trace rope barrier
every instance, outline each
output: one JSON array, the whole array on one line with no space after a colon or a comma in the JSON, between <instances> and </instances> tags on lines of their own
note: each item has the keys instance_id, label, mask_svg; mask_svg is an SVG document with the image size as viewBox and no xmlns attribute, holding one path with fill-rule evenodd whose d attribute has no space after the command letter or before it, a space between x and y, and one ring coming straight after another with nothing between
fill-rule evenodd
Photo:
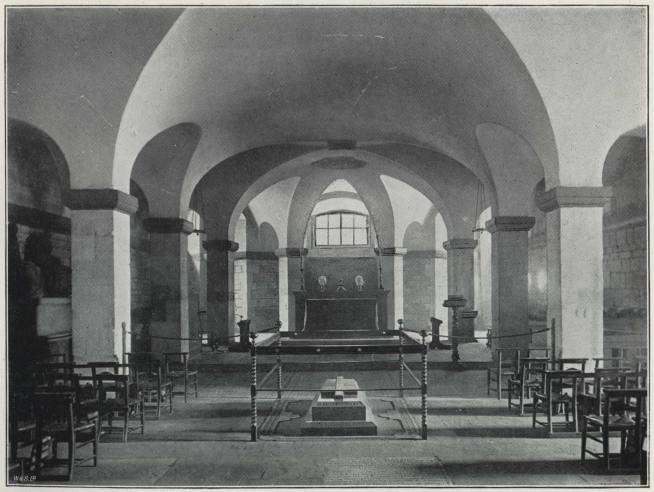
<instances>
[{"instance_id":1,"label":"rope barrier","mask_svg":"<svg viewBox=\"0 0 654 492\"><path fill-rule=\"evenodd\" d=\"M208 339L206 339L195 337L174 337L155 335L147 335L146 338L152 338L168 340L180 340L199 341L201 342ZM209 338L208 340L228 341L234 339L240 338L240 334L235 335L224 337L218 337L213 339ZM266 329L253 333L262 333L272 331L272 329ZM128 330L127 334L135 334L141 336L144 334L133 332L129 332Z\"/></svg>"},{"instance_id":2,"label":"rope barrier","mask_svg":"<svg viewBox=\"0 0 654 492\"><path fill-rule=\"evenodd\" d=\"M439 338L460 339L468 339L472 338L479 339L491 339L510 338L531 335L546 332L551 330L551 328L546 328L539 330L526 332L515 334L506 335L490 336L476 336L472 337L468 336L459 336L439 335Z\"/></svg>"}]
</instances>

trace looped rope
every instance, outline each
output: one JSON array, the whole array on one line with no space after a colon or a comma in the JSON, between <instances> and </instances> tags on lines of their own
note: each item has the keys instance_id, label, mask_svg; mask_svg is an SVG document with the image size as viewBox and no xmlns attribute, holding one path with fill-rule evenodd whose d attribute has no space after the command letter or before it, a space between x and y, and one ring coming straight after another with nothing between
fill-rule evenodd
<instances>
[{"instance_id":1,"label":"looped rope","mask_svg":"<svg viewBox=\"0 0 654 492\"><path fill-rule=\"evenodd\" d=\"M534 331L530 331L516 334L503 335L493 336L473 336L475 337L467 336L459 336L439 335L439 338L460 339L468 339L472 338L479 339L494 339L509 338L525 336L546 332L551 330L551 328L546 328Z\"/></svg>"}]
</instances>

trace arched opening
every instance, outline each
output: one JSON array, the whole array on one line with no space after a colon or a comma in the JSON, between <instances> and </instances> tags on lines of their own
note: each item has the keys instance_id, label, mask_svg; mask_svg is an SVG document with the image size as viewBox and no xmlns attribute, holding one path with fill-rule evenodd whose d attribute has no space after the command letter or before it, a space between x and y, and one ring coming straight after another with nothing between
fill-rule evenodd
<instances>
[{"instance_id":1,"label":"arched opening","mask_svg":"<svg viewBox=\"0 0 654 492\"><path fill-rule=\"evenodd\" d=\"M644 130L640 128L619 137L609 151L604 164L603 185L611 187L613 192L610 204L604 208L603 224L604 330L604 356L624 358L630 360L647 357L647 182L647 147Z\"/></svg>"},{"instance_id":2,"label":"arched opening","mask_svg":"<svg viewBox=\"0 0 654 492\"><path fill-rule=\"evenodd\" d=\"M8 123L7 146L7 203L8 227L7 242L9 261L7 292L8 296L8 338L10 365L12 369L26 368L30 362L51 353L71 354L71 336L70 332L71 314L70 298L71 292L71 234L70 211L64 206L63 196L69 187L69 175L67 163L57 144L41 130L25 122L10 119Z\"/></svg>"}]
</instances>

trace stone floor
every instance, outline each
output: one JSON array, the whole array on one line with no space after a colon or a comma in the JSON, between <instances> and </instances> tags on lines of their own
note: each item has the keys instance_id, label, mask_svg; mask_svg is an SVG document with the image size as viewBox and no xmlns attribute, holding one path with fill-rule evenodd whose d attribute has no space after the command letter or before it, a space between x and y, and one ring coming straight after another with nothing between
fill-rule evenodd
<instances>
[{"instance_id":1,"label":"stone floor","mask_svg":"<svg viewBox=\"0 0 654 492\"><path fill-rule=\"evenodd\" d=\"M185 403L177 396L173 415L164 414L160 420L147 420L145 435L131 435L125 445L110 434L101 443L98 467L79 466L71 485L114 486L339 486L347 485L410 486L608 486L613 487L638 486L638 475L608 475L594 462L580 464L580 441L578 437L546 438L540 430L531 429L531 417L521 417L508 411L505 400L499 401L485 396L485 374L478 370L462 371L430 370L428 410L428 441L419 440L415 435L400 434L383 438L293 438L273 433L254 443L249 441L250 411L246 373L201 373L200 397ZM314 387L339 371L335 368L321 373L287 372L284 376L284 385ZM360 371L347 376L356 378L361 386L395 384L398 375L387 371ZM420 397L407 396L407 410L416 422L420 422ZM260 416L263 420L273 403L274 394L268 393L259 403ZM299 398L300 392L288 392L284 398ZM379 392L370 398L383 397L385 393Z\"/></svg>"}]
</instances>

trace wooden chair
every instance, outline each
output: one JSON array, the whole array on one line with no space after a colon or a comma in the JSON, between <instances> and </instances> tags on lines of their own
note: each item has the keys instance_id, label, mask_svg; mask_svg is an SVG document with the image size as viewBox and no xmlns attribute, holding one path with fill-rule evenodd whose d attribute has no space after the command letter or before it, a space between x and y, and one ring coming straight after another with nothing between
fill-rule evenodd
<instances>
[{"instance_id":1,"label":"wooden chair","mask_svg":"<svg viewBox=\"0 0 654 492\"><path fill-rule=\"evenodd\" d=\"M487 395L490 396L491 392L495 392L498 400L501 400L502 391L508 391L508 379L516 376L520 357L520 350L515 348L498 348L494 352L493 362L487 368ZM502 384L506 381L507 386L503 388Z\"/></svg>"},{"instance_id":2,"label":"wooden chair","mask_svg":"<svg viewBox=\"0 0 654 492\"><path fill-rule=\"evenodd\" d=\"M100 411L100 419L107 415L109 428L109 432L114 431L113 422L113 417L115 413L123 417L122 436L123 443L127 441L127 433L140 430L143 435L145 426L142 395L138 392L138 372L130 381L130 376L126 375L106 373L98 373L93 376L99 391ZM135 416L140 418L140 424L133 427L129 427L129 421L131 416Z\"/></svg>"},{"instance_id":3,"label":"wooden chair","mask_svg":"<svg viewBox=\"0 0 654 492\"><path fill-rule=\"evenodd\" d=\"M148 408L154 408L157 420L160 418L162 405L167 399L169 408L169 413L173 414L173 402L172 381L163 379L162 368L160 361L154 360L149 361L151 362L135 364L135 370L139 373L140 386L143 396L144 411Z\"/></svg>"},{"instance_id":4,"label":"wooden chair","mask_svg":"<svg viewBox=\"0 0 654 492\"><path fill-rule=\"evenodd\" d=\"M603 394L606 389L617 389L623 387L624 383L624 375L629 371L626 369L620 369L616 368L610 369L605 369L599 368L594 371L592 382L586 383L583 391L578 395L579 415L597 414L601 414L601 405Z\"/></svg>"},{"instance_id":5,"label":"wooden chair","mask_svg":"<svg viewBox=\"0 0 654 492\"><path fill-rule=\"evenodd\" d=\"M646 429L646 419L643 410L648 390L641 388L636 389L607 389L604 394L603 409L602 415L585 415L583 423L581 445L581 462L585 461L586 453L602 460L607 471L633 471L640 472L643 465L641 452ZM620 433L620 454L611 454L609 446L611 433ZM589 440L602 444L602 452L590 451L587 446ZM617 459L619 463L617 468L611 465ZM622 415L616 415L616 410L622 413Z\"/></svg>"},{"instance_id":6,"label":"wooden chair","mask_svg":"<svg viewBox=\"0 0 654 492\"><path fill-rule=\"evenodd\" d=\"M173 397L177 394L184 394L184 403L187 403L188 392L190 384L194 386L195 397L198 398L198 371L194 370L189 370L188 359L188 352L166 352L164 355L164 363L166 379L171 382L171 392ZM184 391L175 391L175 383L181 379L183 381Z\"/></svg>"},{"instance_id":7,"label":"wooden chair","mask_svg":"<svg viewBox=\"0 0 654 492\"><path fill-rule=\"evenodd\" d=\"M9 411L8 426L9 448L8 466L10 475L22 476L29 468L27 452L22 454L22 451L31 450L35 444L36 419L34 415L31 388L19 389L14 387L9 395Z\"/></svg>"},{"instance_id":8,"label":"wooden chair","mask_svg":"<svg viewBox=\"0 0 654 492\"><path fill-rule=\"evenodd\" d=\"M525 400L532 400L533 391L539 389L542 383L542 371L546 370L548 366L549 360L544 357L521 357L519 361L519 370L515 377L509 378L508 383L509 387L508 396L508 408L510 410L517 406L520 415L524 415ZM517 403L512 400L517 399Z\"/></svg>"},{"instance_id":9,"label":"wooden chair","mask_svg":"<svg viewBox=\"0 0 654 492\"><path fill-rule=\"evenodd\" d=\"M46 464L45 460L44 445L48 443L47 436L52 439L52 460L58 465L57 448L58 443L67 443L67 479L72 480L74 464L93 460L93 466L97 466L98 450L97 415L92 419L80 419L75 410L76 406L76 396L74 392L58 391L56 392L38 392L33 395L36 420L35 473L39 479L47 478L49 479L61 477L43 477L40 472ZM84 458L76 458L77 449L92 444L92 456Z\"/></svg>"},{"instance_id":10,"label":"wooden chair","mask_svg":"<svg viewBox=\"0 0 654 492\"><path fill-rule=\"evenodd\" d=\"M577 390L585 375L581 370L575 369L565 370L547 370L543 371L542 387L533 392L532 417L532 427L536 428L537 424L546 427L550 435L555 432L553 416L562 412L565 416L565 425L563 430L568 431L573 430L576 434L579 430L577 412ZM546 414L546 421L538 420L537 416L538 412ZM572 413L572 424L570 427L570 413Z\"/></svg>"}]
</instances>

